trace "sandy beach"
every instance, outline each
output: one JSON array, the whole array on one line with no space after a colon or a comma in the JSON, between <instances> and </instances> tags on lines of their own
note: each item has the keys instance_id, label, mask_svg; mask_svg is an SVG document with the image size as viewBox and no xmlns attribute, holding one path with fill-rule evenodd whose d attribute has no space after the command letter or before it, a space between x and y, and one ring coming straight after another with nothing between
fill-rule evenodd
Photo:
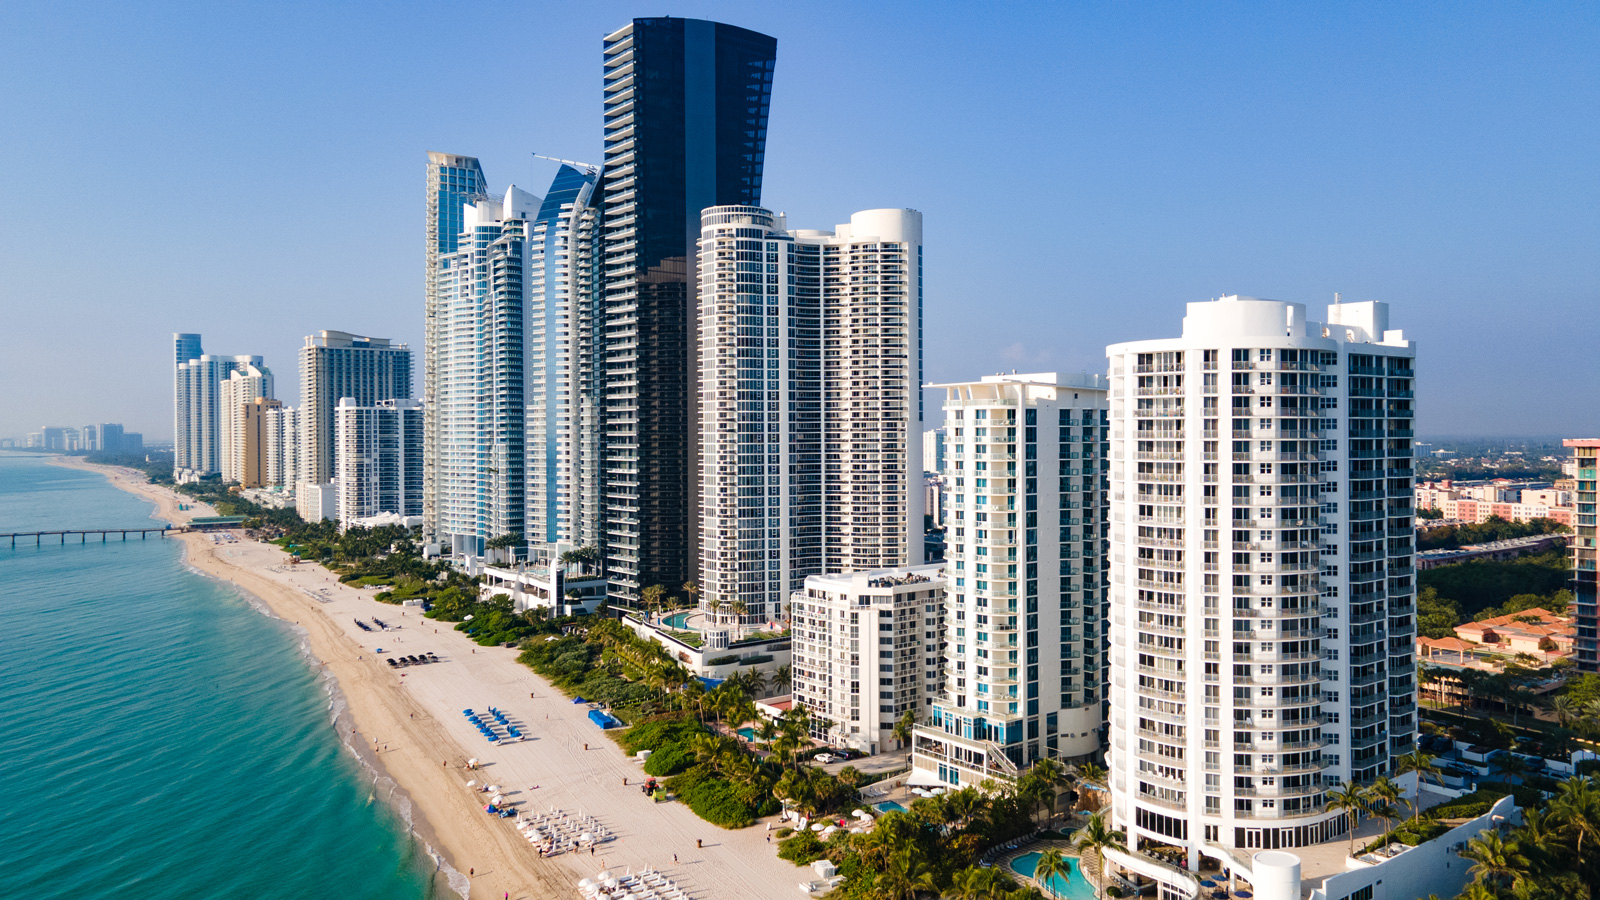
<instances>
[{"instance_id":1,"label":"sandy beach","mask_svg":"<svg viewBox=\"0 0 1600 900\"><path fill-rule=\"evenodd\" d=\"M185 533L187 560L196 569L241 587L281 617L304 628L311 655L335 678L346 700L358 741L411 799L418 833L460 873L470 873L471 898L577 898L577 881L607 868L616 873L650 867L673 879L696 899L792 897L811 872L778 859L763 824L730 832L703 822L681 803L656 803L640 792L643 770L587 718L588 706L574 704L515 659L515 649L478 647L449 625L421 618L419 611L376 602L371 591L344 586L318 564L293 564L290 556L274 545ZM511 823L482 812L487 798L466 785L471 781L495 784L520 809L543 812L556 809L593 816L616 837L593 852L543 859ZM178 510L179 494L147 483L141 473L64 459L60 463L104 473L116 486L157 503L157 517L179 524L210 509ZM529 739L519 743L490 745L462 715L462 709L492 707L503 710ZM439 663L393 669L383 656L434 653ZM362 631L355 619L388 623L390 630ZM475 772L463 767L469 757L480 760Z\"/></svg>"}]
</instances>

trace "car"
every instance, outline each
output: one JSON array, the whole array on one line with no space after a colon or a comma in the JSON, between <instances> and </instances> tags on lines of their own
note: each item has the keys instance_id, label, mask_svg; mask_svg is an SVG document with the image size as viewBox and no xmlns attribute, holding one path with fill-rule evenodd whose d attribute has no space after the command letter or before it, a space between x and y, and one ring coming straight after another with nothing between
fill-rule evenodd
<instances>
[{"instance_id":1,"label":"car","mask_svg":"<svg viewBox=\"0 0 1600 900\"><path fill-rule=\"evenodd\" d=\"M824 765L829 764L835 761L835 757L831 754L827 753L821 753L823 754L818 754L812 758L814 762Z\"/></svg>"}]
</instances>

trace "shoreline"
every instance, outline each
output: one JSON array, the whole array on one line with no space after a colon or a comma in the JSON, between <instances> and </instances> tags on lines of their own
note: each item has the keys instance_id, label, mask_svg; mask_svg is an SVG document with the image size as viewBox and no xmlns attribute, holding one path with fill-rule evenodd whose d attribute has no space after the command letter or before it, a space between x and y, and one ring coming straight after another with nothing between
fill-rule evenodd
<instances>
[{"instance_id":1,"label":"shoreline","mask_svg":"<svg viewBox=\"0 0 1600 900\"><path fill-rule=\"evenodd\" d=\"M478 646L451 624L422 618L419 610L376 602L373 589L340 584L320 564L299 563L273 544L184 533L186 565L258 599L276 617L303 630L306 650L332 686L330 710L342 695L350 723L336 726L356 756L395 782L393 810L410 801L413 831L465 879L451 881L473 900L575 897L578 882L605 869L619 873L653 869L671 879L695 900L787 900L812 873L779 858L764 824L728 831L701 820L682 802L656 802L642 793L643 768L588 718L588 705L573 702L517 660L517 649ZM542 857L511 822L484 814L485 796L471 786L476 779L495 784L518 813L556 812L591 816L610 836L588 852ZM65 464L102 473L114 486L157 503L158 515L178 523L207 510L178 511L175 492L146 482L142 473L73 461ZM521 726L526 740L489 745L461 711L493 706ZM424 653L437 655L437 664L395 668L386 659ZM380 618L384 627L360 629L356 622ZM481 759L477 771L463 767L469 758Z\"/></svg>"},{"instance_id":2,"label":"shoreline","mask_svg":"<svg viewBox=\"0 0 1600 900\"><path fill-rule=\"evenodd\" d=\"M448 891L459 897L501 896L505 888L498 892L478 890L454 863L462 850L441 835L429 816L428 804L419 801L409 782L419 781L393 769L366 743L352 738L372 733L379 725L369 708L348 696L337 666L329 664L330 655L349 663L351 652L333 653L333 635L316 635L299 619L297 606L308 605L275 584L268 590L253 590L236 576L250 574L241 567L231 566L215 556L215 547L198 532L172 536L183 544L182 564L190 571L221 583L237 593L259 613L274 620L296 637L297 649L312 670L327 698L329 720L338 742L352 756L373 797L385 804L442 874ZM116 488L156 504L150 518L182 525L197 515L216 513L209 505L183 498L181 502L192 504L198 509L178 510L179 494L167 487L148 483L138 470L88 463L75 458L57 456L51 464L102 474ZM466 758L464 752L446 737L439 735L441 749L448 748L447 756ZM513 866L492 866L503 871Z\"/></svg>"}]
</instances>

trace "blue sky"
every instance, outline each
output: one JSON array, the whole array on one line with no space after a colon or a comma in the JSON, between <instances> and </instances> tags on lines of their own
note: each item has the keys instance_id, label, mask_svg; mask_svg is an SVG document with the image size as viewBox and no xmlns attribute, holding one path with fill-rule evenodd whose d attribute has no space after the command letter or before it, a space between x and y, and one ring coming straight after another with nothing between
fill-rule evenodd
<instances>
[{"instance_id":1,"label":"blue sky","mask_svg":"<svg viewBox=\"0 0 1600 900\"><path fill-rule=\"evenodd\" d=\"M1426 433L1600 433L1600 315L1600 8L1593 4L733 3L60 4L11 1L0 8L0 366L0 436L86 421L121 421L157 440L170 437L170 332L203 332L208 352L265 354L287 400L299 395L294 355L305 334L328 327L421 343L424 153L431 148L480 156L496 190L512 181L541 195L555 169L530 152L592 161L600 157L600 37L637 14L714 18L773 34L780 41L763 199L798 227L829 227L859 208L913 206L926 214L926 376L936 382L1003 370L1101 371L1107 342L1176 335L1185 303L1234 292L1323 306L1333 295L1391 302L1393 321L1419 343L1419 428Z\"/></svg>"}]
</instances>

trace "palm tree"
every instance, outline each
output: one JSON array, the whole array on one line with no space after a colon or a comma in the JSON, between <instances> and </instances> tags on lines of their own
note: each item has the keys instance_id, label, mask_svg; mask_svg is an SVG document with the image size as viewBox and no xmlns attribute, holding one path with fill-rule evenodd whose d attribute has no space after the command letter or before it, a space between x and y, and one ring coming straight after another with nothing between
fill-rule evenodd
<instances>
[{"instance_id":1,"label":"palm tree","mask_svg":"<svg viewBox=\"0 0 1600 900\"><path fill-rule=\"evenodd\" d=\"M1094 813L1089 819L1085 827L1078 832L1073 843L1081 858L1086 854L1093 854L1098 873L1095 879L1095 887L1097 896L1103 887L1104 875L1104 851L1109 848L1124 847L1127 839L1123 833L1109 827L1099 813Z\"/></svg>"},{"instance_id":2,"label":"palm tree","mask_svg":"<svg viewBox=\"0 0 1600 900\"><path fill-rule=\"evenodd\" d=\"M907 709L896 723L891 732L893 738L903 747L910 741L913 730L916 724L916 715L913 710Z\"/></svg>"},{"instance_id":3,"label":"palm tree","mask_svg":"<svg viewBox=\"0 0 1600 900\"><path fill-rule=\"evenodd\" d=\"M1441 774L1440 768L1433 763L1433 758L1418 748L1395 759L1396 774L1416 773L1417 779L1417 786L1415 795L1411 802L1413 824L1419 815L1421 791L1428 776L1433 776L1436 781Z\"/></svg>"},{"instance_id":4,"label":"palm tree","mask_svg":"<svg viewBox=\"0 0 1600 900\"><path fill-rule=\"evenodd\" d=\"M758 699L769 696L765 693L769 682L766 674L758 670L752 670L745 676L745 683L753 699Z\"/></svg>"},{"instance_id":5,"label":"palm tree","mask_svg":"<svg viewBox=\"0 0 1600 900\"><path fill-rule=\"evenodd\" d=\"M1034 879L1048 888L1053 896L1060 896L1053 879L1058 876L1064 881L1070 876L1071 868L1067 858L1057 849L1051 848L1042 852L1036 862L1033 874Z\"/></svg>"},{"instance_id":6,"label":"palm tree","mask_svg":"<svg viewBox=\"0 0 1600 900\"><path fill-rule=\"evenodd\" d=\"M1027 777L1036 779L1044 788L1043 798L1049 812L1048 824L1053 825L1056 804L1058 799L1056 788L1068 782L1065 768L1059 761L1051 758L1043 758L1035 763L1030 770Z\"/></svg>"},{"instance_id":7,"label":"palm tree","mask_svg":"<svg viewBox=\"0 0 1600 900\"><path fill-rule=\"evenodd\" d=\"M1523 811L1523 824L1513 832L1514 839L1535 864L1553 868L1568 849L1562 838L1559 813L1535 807Z\"/></svg>"},{"instance_id":8,"label":"palm tree","mask_svg":"<svg viewBox=\"0 0 1600 900\"><path fill-rule=\"evenodd\" d=\"M1372 811L1384 820L1384 830L1387 834L1391 830L1389 823L1395 810L1393 805L1405 795L1400 786L1387 775L1378 778L1367 789L1367 793L1372 803Z\"/></svg>"},{"instance_id":9,"label":"palm tree","mask_svg":"<svg viewBox=\"0 0 1600 900\"><path fill-rule=\"evenodd\" d=\"M775 696L790 688L791 682L791 667L788 665L781 665L773 672L773 680L771 685Z\"/></svg>"},{"instance_id":10,"label":"palm tree","mask_svg":"<svg viewBox=\"0 0 1600 900\"><path fill-rule=\"evenodd\" d=\"M1570 695L1560 694L1553 699L1551 706L1559 725L1564 728L1570 728L1581 716L1581 708Z\"/></svg>"},{"instance_id":11,"label":"palm tree","mask_svg":"<svg viewBox=\"0 0 1600 900\"><path fill-rule=\"evenodd\" d=\"M1564 830L1576 835L1575 849L1578 860L1585 859L1582 848L1585 838L1600 838L1600 786L1593 777L1573 777L1563 782L1551 805L1552 810L1560 816Z\"/></svg>"},{"instance_id":12,"label":"palm tree","mask_svg":"<svg viewBox=\"0 0 1600 900\"><path fill-rule=\"evenodd\" d=\"M661 584L646 586L641 593L641 600L647 611L653 609L658 609L665 593L665 589Z\"/></svg>"},{"instance_id":13,"label":"palm tree","mask_svg":"<svg viewBox=\"0 0 1600 900\"><path fill-rule=\"evenodd\" d=\"M1529 860L1522 854L1516 841L1503 838L1499 832L1491 829L1470 840L1466 849L1459 855L1474 862L1468 872L1479 882L1491 882L1502 885L1521 883L1529 873Z\"/></svg>"},{"instance_id":14,"label":"palm tree","mask_svg":"<svg viewBox=\"0 0 1600 900\"><path fill-rule=\"evenodd\" d=\"M698 605L698 600L701 590L696 581L691 580L686 582L682 585L682 589L689 599L689 606L693 607Z\"/></svg>"},{"instance_id":15,"label":"palm tree","mask_svg":"<svg viewBox=\"0 0 1600 900\"><path fill-rule=\"evenodd\" d=\"M1350 843L1350 855L1354 855L1354 843L1360 815L1367 810L1367 794L1357 785L1351 782L1345 782L1326 793L1327 809L1344 811L1347 818Z\"/></svg>"}]
</instances>

